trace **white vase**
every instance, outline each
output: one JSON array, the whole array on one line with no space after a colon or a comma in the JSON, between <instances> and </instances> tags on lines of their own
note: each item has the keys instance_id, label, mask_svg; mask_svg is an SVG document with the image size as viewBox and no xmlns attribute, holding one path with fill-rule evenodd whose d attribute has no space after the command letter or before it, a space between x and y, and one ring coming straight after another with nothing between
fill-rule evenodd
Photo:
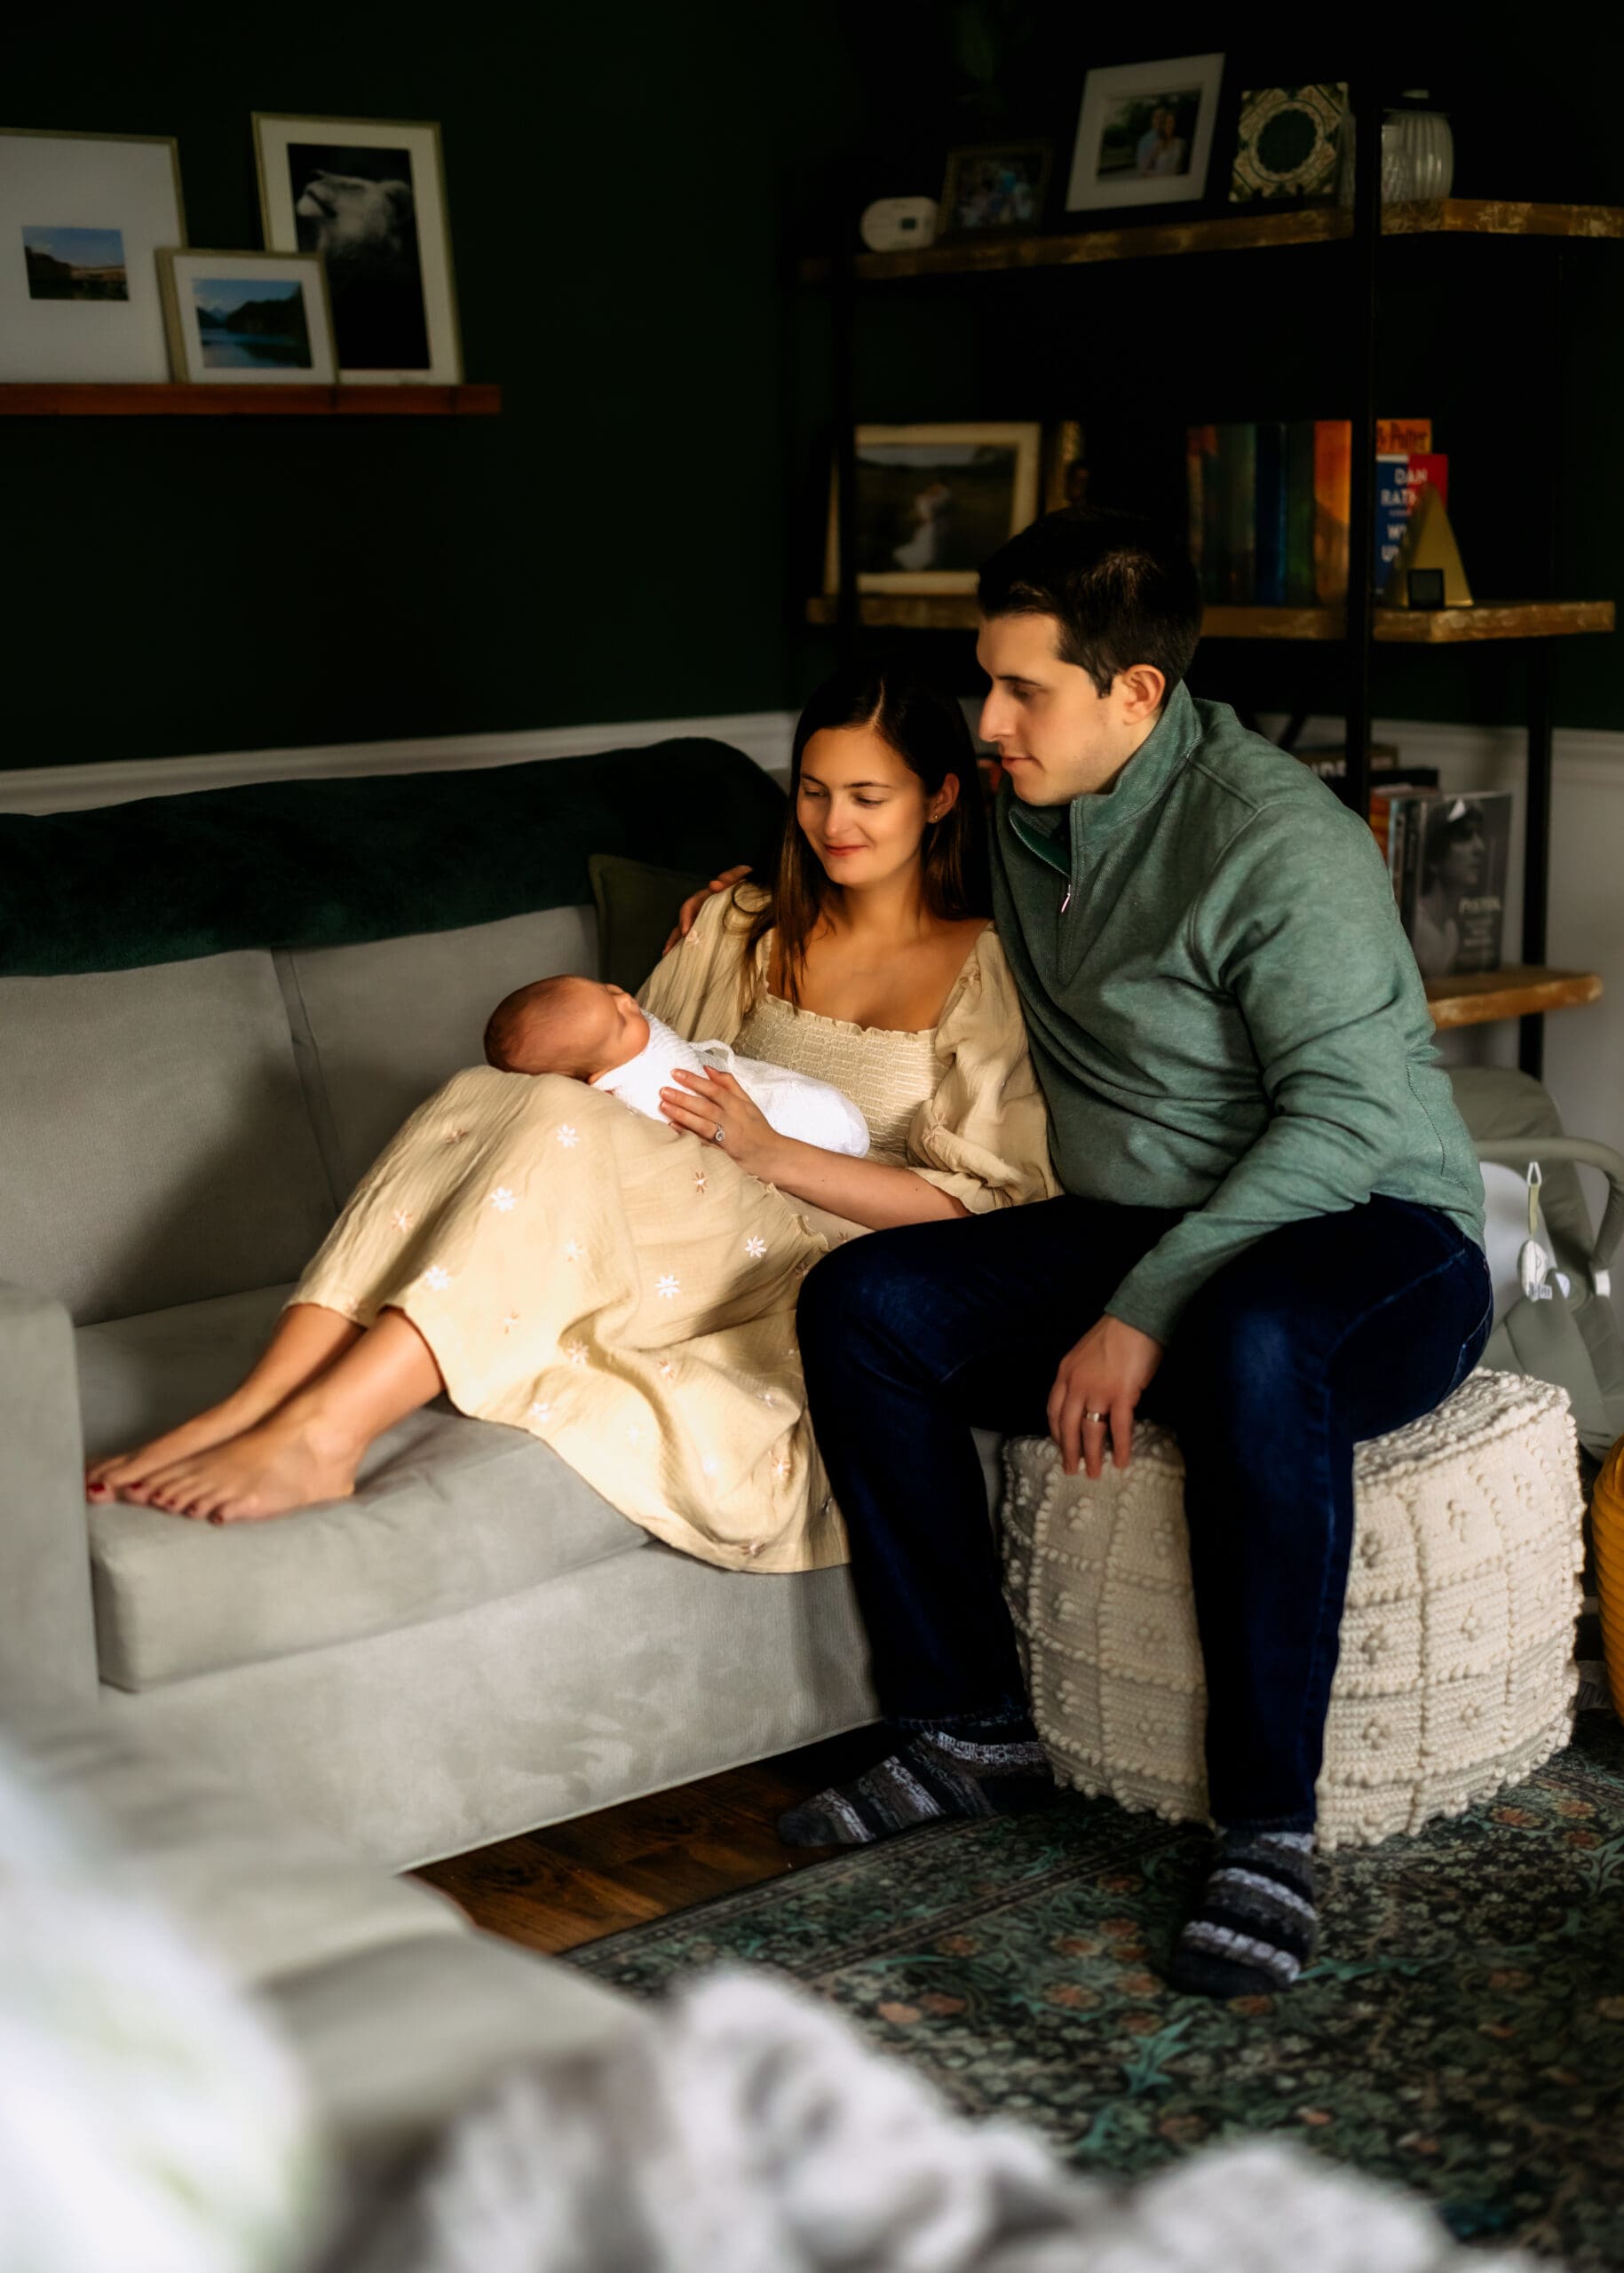
<instances>
[{"instance_id":1,"label":"white vase","mask_svg":"<svg viewBox=\"0 0 1624 2273\"><path fill-rule=\"evenodd\" d=\"M1394 110L1384 116L1382 132L1381 199L1385 203L1436 201L1448 196L1453 179L1453 139L1448 119L1440 111ZM1342 158L1338 185L1339 202L1351 208L1354 201L1354 123L1351 114L1344 113L1342 128Z\"/></svg>"}]
</instances>

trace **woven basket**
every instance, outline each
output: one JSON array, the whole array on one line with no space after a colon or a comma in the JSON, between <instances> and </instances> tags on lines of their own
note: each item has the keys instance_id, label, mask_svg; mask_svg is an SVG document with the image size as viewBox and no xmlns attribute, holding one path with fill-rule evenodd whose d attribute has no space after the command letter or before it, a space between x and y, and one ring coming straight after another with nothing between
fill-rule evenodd
<instances>
[{"instance_id":1,"label":"woven basket","mask_svg":"<svg viewBox=\"0 0 1624 2273\"><path fill-rule=\"evenodd\" d=\"M1435 1414L1357 1449L1355 1540L1318 1800L1321 1845L1367 1844L1455 1812L1528 1775L1569 1739L1577 1682L1572 1645L1580 1598L1582 1512L1573 1422L1563 1391L1522 1375L1477 1372ZM1060 1781L1180 1820L1208 1818L1202 1743L1206 1703L1184 1517L1182 1456L1170 1432L1141 1422L1129 1469L1067 1478L1046 1438L1010 1440L1003 1517L1006 1589L1026 1666L1035 1721ZM1613 1680L1624 1670L1624 1503L1615 1545Z\"/></svg>"}]
</instances>

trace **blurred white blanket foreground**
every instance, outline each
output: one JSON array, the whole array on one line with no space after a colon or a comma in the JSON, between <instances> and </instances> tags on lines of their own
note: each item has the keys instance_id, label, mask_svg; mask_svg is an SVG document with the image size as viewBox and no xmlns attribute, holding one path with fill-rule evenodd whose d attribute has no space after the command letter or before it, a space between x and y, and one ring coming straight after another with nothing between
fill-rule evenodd
<instances>
[{"instance_id":1,"label":"blurred white blanket foreground","mask_svg":"<svg viewBox=\"0 0 1624 2273\"><path fill-rule=\"evenodd\" d=\"M905 2067L867 2048L843 2019L764 1974L711 1975L654 2013L649 2035L540 2073L519 2075L467 2118L392 2204L374 2206L364 2239L349 2241L330 2273L1533 2273L1530 2256L1461 2250L1428 2208L1291 2148L1261 2142L1208 2152L1129 2189L1073 2178L1034 2134L1009 2124L972 2124L955 2115Z\"/></svg>"},{"instance_id":2,"label":"blurred white blanket foreground","mask_svg":"<svg viewBox=\"0 0 1624 2273\"><path fill-rule=\"evenodd\" d=\"M1075 2180L1028 2131L957 2117L904 2066L867 2048L844 2019L764 1973L719 1972L672 1998L600 2047L518 2072L463 2114L423 2159L340 2210L295 2056L224 1969L193 1949L127 1868L80 1831L0 1753L0 2273L312 2273L313 2237L323 2234L319 2273L1444 2273L1533 2271L1532 2258L1460 2251L1428 2210L1295 2150L1263 2142L1206 2153L1128 2190Z\"/></svg>"}]
</instances>

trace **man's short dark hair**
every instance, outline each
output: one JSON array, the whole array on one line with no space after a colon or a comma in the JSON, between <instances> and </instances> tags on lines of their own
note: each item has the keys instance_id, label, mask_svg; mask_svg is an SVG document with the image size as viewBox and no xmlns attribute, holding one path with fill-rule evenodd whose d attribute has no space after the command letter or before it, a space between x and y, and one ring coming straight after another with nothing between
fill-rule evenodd
<instances>
[{"instance_id":1,"label":"man's short dark hair","mask_svg":"<svg viewBox=\"0 0 1624 2273\"><path fill-rule=\"evenodd\" d=\"M1163 674L1168 693L1184 679L1200 638L1202 608L1199 578L1184 552L1138 516L1079 505L1050 512L1007 542L980 569L978 598L986 618L1026 614L1052 615L1061 626L1057 648L1061 660L1085 669L1103 697L1118 674L1136 664L1150 664Z\"/></svg>"}]
</instances>

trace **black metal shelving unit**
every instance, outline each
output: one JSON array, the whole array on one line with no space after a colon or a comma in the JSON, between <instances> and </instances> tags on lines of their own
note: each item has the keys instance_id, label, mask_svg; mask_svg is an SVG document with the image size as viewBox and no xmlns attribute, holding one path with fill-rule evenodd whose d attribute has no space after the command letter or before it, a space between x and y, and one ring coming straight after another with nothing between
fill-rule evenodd
<instances>
[{"instance_id":1,"label":"black metal shelving unit","mask_svg":"<svg viewBox=\"0 0 1624 2273\"><path fill-rule=\"evenodd\" d=\"M1375 83L1369 76L1350 83L1356 137L1352 213L1327 210L1032 238L966 252L944 247L893 256L859 255L852 214L844 214L834 257L805 264L802 273L831 289L832 400L838 495L854 495L856 428L855 330L860 291L887 278L1086 266L1102 259L1177 256L1189 251L1348 241L1352 269L1348 341L1352 437L1348 598L1339 623L1334 611L1210 609L1205 638L1339 638L1344 649L1347 770L1342 793L1357 812L1369 811L1374 645L1413 637L1419 627L1375 604L1373 547L1360 536L1374 526L1380 264L1384 237L1425 234L1536 236L1550 242L1549 337L1561 338L1564 248L1582 239L1624 241L1624 210L1452 200L1433 207L1382 208L1380 182L1382 107ZM1525 807L1522 959L1500 989L1434 990L1438 1021L1447 1026L1517 1014L1519 1065L1537 1077L1543 1064L1543 1008L1594 999L1601 986L1593 975L1546 970L1553 750L1551 638L1561 634L1612 630L1612 603L1557 603L1557 486L1548 484L1535 574L1541 590L1524 604L1446 613L1427 628L1427 642L1517 638L1525 659ZM852 653L865 622L897 624L973 622L973 603L865 606L858 588L854 517L842 512L837 529L837 591L808 606L811 621L833 623L844 656Z\"/></svg>"}]
</instances>

